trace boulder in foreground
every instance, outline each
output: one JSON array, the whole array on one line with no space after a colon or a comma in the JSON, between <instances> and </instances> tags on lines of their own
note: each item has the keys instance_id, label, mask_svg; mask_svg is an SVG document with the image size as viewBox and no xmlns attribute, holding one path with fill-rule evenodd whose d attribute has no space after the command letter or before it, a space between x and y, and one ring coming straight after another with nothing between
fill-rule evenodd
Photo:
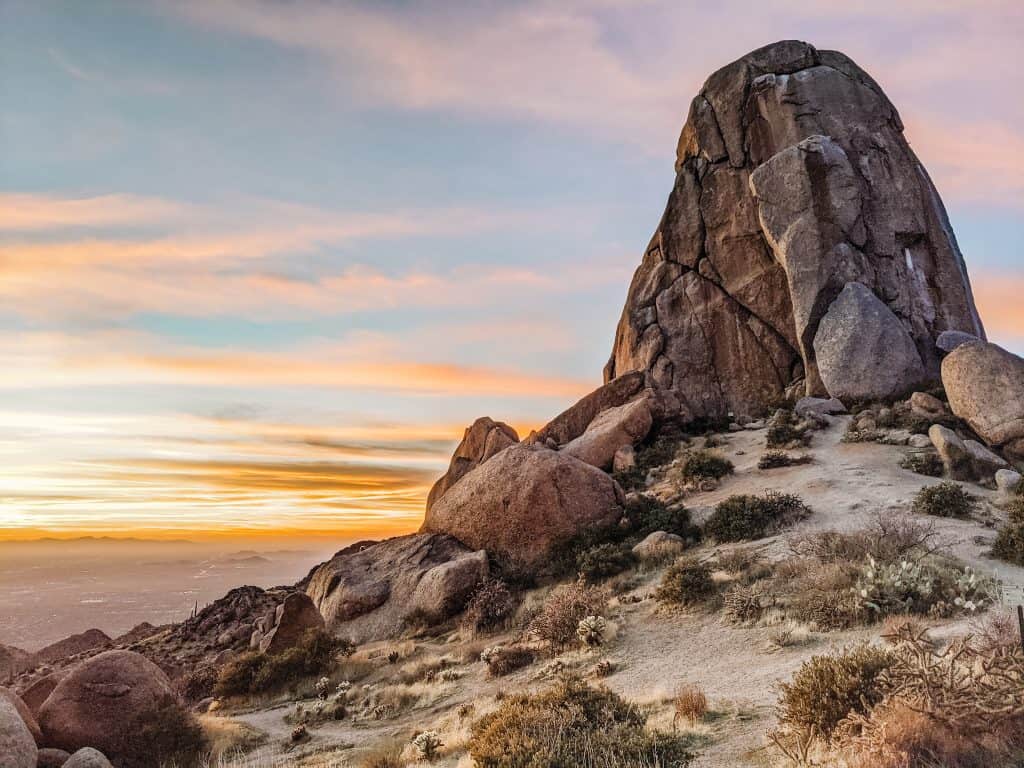
<instances>
[{"instance_id":1,"label":"boulder in foreground","mask_svg":"<svg viewBox=\"0 0 1024 768\"><path fill-rule=\"evenodd\" d=\"M560 544L584 531L616 524L623 514L623 494L618 485L604 472L575 458L537 444L518 444L504 450L466 476L427 512L421 532L445 533L476 549L484 549L502 564L516 569L533 570L544 565L552 551Z\"/></svg>"},{"instance_id":2,"label":"boulder in foreground","mask_svg":"<svg viewBox=\"0 0 1024 768\"><path fill-rule=\"evenodd\" d=\"M5 698L0 698L0 762L3 768L36 768L38 753L36 742L15 706Z\"/></svg>"},{"instance_id":3,"label":"boulder in foreground","mask_svg":"<svg viewBox=\"0 0 1024 768\"><path fill-rule=\"evenodd\" d=\"M428 510L462 477L497 453L511 445L519 442L518 436L513 428L502 422L497 422L487 417L480 417L467 429L461 441L454 452L448 470L433 486L429 492L426 506Z\"/></svg>"}]
</instances>

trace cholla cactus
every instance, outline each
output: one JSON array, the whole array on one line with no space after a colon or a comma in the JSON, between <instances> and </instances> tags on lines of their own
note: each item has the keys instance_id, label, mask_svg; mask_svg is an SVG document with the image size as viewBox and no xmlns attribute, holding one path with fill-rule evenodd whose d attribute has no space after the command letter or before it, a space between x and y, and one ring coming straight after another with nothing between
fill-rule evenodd
<instances>
[{"instance_id":1,"label":"cholla cactus","mask_svg":"<svg viewBox=\"0 0 1024 768\"><path fill-rule=\"evenodd\" d=\"M347 697L348 692L352 687L352 683L347 680L342 680L337 685L335 691L335 699L339 701L344 701Z\"/></svg>"},{"instance_id":2,"label":"cholla cactus","mask_svg":"<svg viewBox=\"0 0 1024 768\"><path fill-rule=\"evenodd\" d=\"M420 733L412 740L412 744L418 752L421 758L430 761L434 760L437 756L438 749L444 745L436 731L429 730Z\"/></svg>"},{"instance_id":3,"label":"cholla cactus","mask_svg":"<svg viewBox=\"0 0 1024 768\"><path fill-rule=\"evenodd\" d=\"M325 701L327 697L330 684L330 680L326 677L322 677L315 683L315 689L317 697L320 701Z\"/></svg>"},{"instance_id":4,"label":"cholla cactus","mask_svg":"<svg viewBox=\"0 0 1024 768\"><path fill-rule=\"evenodd\" d=\"M576 634L580 641L586 645L591 647L601 645L604 640L604 635L607 628L607 624L604 618L599 616L587 616L578 623Z\"/></svg>"},{"instance_id":5,"label":"cholla cactus","mask_svg":"<svg viewBox=\"0 0 1024 768\"><path fill-rule=\"evenodd\" d=\"M489 665L492 659L496 657L502 648L502 645L495 645L485 648L480 654L480 660L484 663Z\"/></svg>"},{"instance_id":6,"label":"cholla cactus","mask_svg":"<svg viewBox=\"0 0 1024 768\"><path fill-rule=\"evenodd\" d=\"M453 682L459 679L463 675L460 671L450 668L445 668L438 673L437 678L442 682Z\"/></svg>"}]
</instances>

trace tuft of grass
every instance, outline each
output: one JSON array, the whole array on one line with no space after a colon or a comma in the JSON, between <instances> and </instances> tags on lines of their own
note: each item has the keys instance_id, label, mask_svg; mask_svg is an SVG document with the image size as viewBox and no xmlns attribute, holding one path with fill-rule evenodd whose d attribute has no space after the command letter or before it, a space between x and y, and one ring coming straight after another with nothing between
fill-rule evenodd
<instances>
[{"instance_id":1,"label":"tuft of grass","mask_svg":"<svg viewBox=\"0 0 1024 768\"><path fill-rule=\"evenodd\" d=\"M969 516L975 504L975 499L958 484L952 481L945 481L933 486L926 486L920 489L913 502L912 508L914 512L928 515L963 519Z\"/></svg>"},{"instance_id":2,"label":"tuft of grass","mask_svg":"<svg viewBox=\"0 0 1024 768\"><path fill-rule=\"evenodd\" d=\"M708 710L708 704L706 694L699 686L692 684L682 684L675 691L672 702L674 711L673 724L674 729L678 721L683 720L691 724L695 724L705 716Z\"/></svg>"}]
</instances>

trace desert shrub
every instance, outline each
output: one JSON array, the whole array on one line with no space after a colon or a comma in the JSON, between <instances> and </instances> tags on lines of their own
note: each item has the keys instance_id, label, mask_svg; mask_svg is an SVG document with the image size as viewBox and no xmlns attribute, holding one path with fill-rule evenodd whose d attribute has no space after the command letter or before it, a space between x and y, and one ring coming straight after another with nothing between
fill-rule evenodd
<instances>
[{"instance_id":1,"label":"desert shrub","mask_svg":"<svg viewBox=\"0 0 1024 768\"><path fill-rule=\"evenodd\" d=\"M998 531L992 549L992 555L1001 560L1018 565L1024 566L1024 500L1017 499L1009 506L1007 522ZM1018 485L1018 489L1024 486L1024 481Z\"/></svg>"},{"instance_id":2,"label":"desert shrub","mask_svg":"<svg viewBox=\"0 0 1024 768\"><path fill-rule=\"evenodd\" d=\"M740 546L726 552L718 552L716 558L718 567L722 570L732 574L740 574L763 562L762 556L753 546Z\"/></svg>"},{"instance_id":3,"label":"desert shrub","mask_svg":"<svg viewBox=\"0 0 1024 768\"><path fill-rule=\"evenodd\" d=\"M634 567L637 563L637 558L627 546L610 543L605 543L589 549L579 554L576 561L576 570L579 576L589 583L595 583L619 574Z\"/></svg>"},{"instance_id":4,"label":"desert shrub","mask_svg":"<svg viewBox=\"0 0 1024 768\"><path fill-rule=\"evenodd\" d=\"M119 756L121 765L125 768L150 768L154 765L168 764L189 765L196 764L207 748L208 744L201 726L192 714L182 709L172 697L169 696L156 707L138 716L131 722L125 724L125 744Z\"/></svg>"},{"instance_id":5,"label":"desert shrub","mask_svg":"<svg viewBox=\"0 0 1024 768\"><path fill-rule=\"evenodd\" d=\"M185 700L191 702L197 702L213 695L218 676L218 669L212 665L206 665L188 673L176 683L176 688Z\"/></svg>"},{"instance_id":6,"label":"desert shrub","mask_svg":"<svg viewBox=\"0 0 1024 768\"><path fill-rule=\"evenodd\" d=\"M813 627L820 631L836 631L848 629L864 622L867 614L854 592L854 586L858 577L858 569L854 564L839 562L823 562L811 560L785 562L780 570L785 580L785 613L790 618Z\"/></svg>"},{"instance_id":7,"label":"desert shrub","mask_svg":"<svg viewBox=\"0 0 1024 768\"><path fill-rule=\"evenodd\" d=\"M625 509L625 514L630 526L630 534L636 538L642 538L656 531L663 531L678 535L689 541L698 541L700 536L700 529L692 523L689 511L683 506L667 506L655 496L644 494L639 494L628 500Z\"/></svg>"},{"instance_id":8,"label":"desert shrub","mask_svg":"<svg viewBox=\"0 0 1024 768\"><path fill-rule=\"evenodd\" d=\"M725 476L733 473L734 467L731 461L709 450L696 450L688 453L680 471L683 481L697 481L705 479L718 480Z\"/></svg>"},{"instance_id":9,"label":"desert shrub","mask_svg":"<svg viewBox=\"0 0 1024 768\"><path fill-rule=\"evenodd\" d=\"M532 650L523 646L494 646L483 651L480 656L481 660L487 665L489 674L493 677L503 676L534 663L536 656Z\"/></svg>"},{"instance_id":10,"label":"desert shrub","mask_svg":"<svg viewBox=\"0 0 1024 768\"><path fill-rule=\"evenodd\" d=\"M719 542L726 542L764 538L808 516L811 511L798 496L770 491L761 496L739 495L731 496L720 503L704 525L704 532Z\"/></svg>"},{"instance_id":11,"label":"desert shrub","mask_svg":"<svg viewBox=\"0 0 1024 768\"><path fill-rule=\"evenodd\" d=\"M706 694L699 686L692 684L682 684L676 689L672 700L674 712L673 721L674 728L679 720L684 720L694 724L705 716L708 709Z\"/></svg>"},{"instance_id":12,"label":"desert shrub","mask_svg":"<svg viewBox=\"0 0 1024 768\"><path fill-rule=\"evenodd\" d=\"M603 616L607 603L607 595L605 591L588 585L580 579L575 583L558 587L548 597L537 616L530 622L529 633L536 638L557 648L565 647L577 641L576 631L580 621L587 616Z\"/></svg>"},{"instance_id":13,"label":"desert shrub","mask_svg":"<svg viewBox=\"0 0 1024 768\"><path fill-rule=\"evenodd\" d=\"M405 764L402 758L403 747L400 743L384 744L373 749L362 757L360 764L360 768L403 768Z\"/></svg>"},{"instance_id":14,"label":"desert shrub","mask_svg":"<svg viewBox=\"0 0 1024 768\"><path fill-rule=\"evenodd\" d=\"M420 758L429 762L433 761L437 758L439 749L444 746L439 735L436 731L429 730L420 733L415 736L411 742L417 753Z\"/></svg>"},{"instance_id":15,"label":"desert shrub","mask_svg":"<svg viewBox=\"0 0 1024 768\"><path fill-rule=\"evenodd\" d=\"M608 627L605 619L600 616L586 616L578 622L576 634L578 638L583 645L590 647L599 646L604 642Z\"/></svg>"},{"instance_id":16,"label":"desert shrub","mask_svg":"<svg viewBox=\"0 0 1024 768\"><path fill-rule=\"evenodd\" d=\"M781 684L777 712L780 723L796 729L811 729L828 738L842 720L852 712L863 713L883 699L883 691L879 681L879 675L892 664L892 655L889 650L862 644L835 655L816 655L803 664L790 682Z\"/></svg>"},{"instance_id":17,"label":"desert shrub","mask_svg":"<svg viewBox=\"0 0 1024 768\"><path fill-rule=\"evenodd\" d=\"M631 469L614 473L614 477L624 489L631 490L643 485L649 472L654 469L667 465L674 460L682 445L688 441L683 434L672 431L666 431L648 444L638 447L635 456L635 466Z\"/></svg>"},{"instance_id":18,"label":"desert shrub","mask_svg":"<svg viewBox=\"0 0 1024 768\"><path fill-rule=\"evenodd\" d=\"M234 659L221 669L214 690L217 696L229 696L263 692L283 687L308 677L329 673L337 657L351 655L355 648L350 640L336 638L322 630L311 629L306 632L299 644L279 654L271 655L249 652Z\"/></svg>"},{"instance_id":19,"label":"desert shrub","mask_svg":"<svg viewBox=\"0 0 1024 768\"><path fill-rule=\"evenodd\" d=\"M717 587L711 576L711 570L707 565L691 557L683 557L676 560L665 572L655 594L657 600L665 604L687 606L703 603L717 594Z\"/></svg>"},{"instance_id":20,"label":"desert shrub","mask_svg":"<svg viewBox=\"0 0 1024 768\"><path fill-rule=\"evenodd\" d=\"M906 558L912 553L919 555L929 553L941 548L937 540L938 536L933 522L908 515L890 515L878 512L865 527L851 532L827 531L805 535L795 535L790 542L790 547L794 554L803 557L810 557L823 562L862 562L870 556L881 562L892 562Z\"/></svg>"},{"instance_id":21,"label":"desert shrub","mask_svg":"<svg viewBox=\"0 0 1024 768\"><path fill-rule=\"evenodd\" d=\"M930 451L916 452L907 454L900 462L900 467L906 469L910 470L918 474L931 477L941 477L944 472L944 465L937 453Z\"/></svg>"},{"instance_id":22,"label":"desert shrub","mask_svg":"<svg viewBox=\"0 0 1024 768\"><path fill-rule=\"evenodd\" d=\"M877 617L903 613L947 617L959 612L977 613L992 605L996 586L990 579L978 575L968 566L936 558L924 558L914 561L905 559L897 562L880 563L869 557L853 590L861 605Z\"/></svg>"},{"instance_id":23,"label":"desert shrub","mask_svg":"<svg viewBox=\"0 0 1024 768\"><path fill-rule=\"evenodd\" d=\"M505 582L498 579L489 579L480 585L475 591L468 602L462 618L462 625L475 634L499 629L507 625L514 615L517 605L515 598Z\"/></svg>"},{"instance_id":24,"label":"desert shrub","mask_svg":"<svg viewBox=\"0 0 1024 768\"><path fill-rule=\"evenodd\" d=\"M737 584L726 592L723 599L723 619L730 623L738 625L749 625L759 620L770 603L766 598L764 591L759 585L749 585Z\"/></svg>"},{"instance_id":25,"label":"desert shrub","mask_svg":"<svg viewBox=\"0 0 1024 768\"><path fill-rule=\"evenodd\" d=\"M974 506L974 498L958 484L951 481L945 481L936 485L922 487L915 497L912 508L914 512L941 517L964 518L968 517Z\"/></svg>"},{"instance_id":26,"label":"desert shrub","mask_svg":"<svg viewBox=\"0 0 1024 768\"><path fill-rule=\"evenodd\" d=\"M665 734L647 732L644 728L644 717L638 709L607 689L590 687L578 680L567 680L546 691L537 694L506 697L496 711L481 718L473 727L468 745L469 753L479 768L604 768L611 765L620 768L685 768L692 759L684 741Z\"/></svg>"},{"instance_id":27,"label":"desert shrub","mask_svg":"<svg viewBox=\"0 0 1024 768\"><path fill-rule=\"evenodd\" d=\"M919 616L911 614L890 614L883 622L880 637L889 644L895 644L908 632L912 633L915 637L926 638L931 625Z\"/></svg>"},{"instance_id":28,"label":"desert shrub","mask_svg":"<svg viewBox=\"0 0 1024 768\"><path fill-rule=\"evenodd\" d=\"M971 644L974 649L983 654L992 654L1001 649L1015 651L1022 644L1018 619L1014 612L1004 609L994 609L982 617L971 621Z\"/></svg>"},{"instance_id":29,"label":"desert shrub","mask_svg":"<svg viewBox=\"0 0 1024 768\"><path fill-rule=\"evenodd\" d=\"M800 424L791 410L778 410L773 416L766 434L766 444L768 448L784 448L799 445L805 445L809 442L811 435L811 428L809 424Z\"/></svg>"},{"instance_id":30,"label":"desert shrub","mask_svg":"<svg viewBox=\"0 0 1024 768\"><path fill-rule=\"evenodd\" d=\"M781 450L768 450L763 453L758 462L758 468L764 470L776 468L780 468L810 463L813 459L807 455L793 456Z\"/></svg>"}]
</instances>

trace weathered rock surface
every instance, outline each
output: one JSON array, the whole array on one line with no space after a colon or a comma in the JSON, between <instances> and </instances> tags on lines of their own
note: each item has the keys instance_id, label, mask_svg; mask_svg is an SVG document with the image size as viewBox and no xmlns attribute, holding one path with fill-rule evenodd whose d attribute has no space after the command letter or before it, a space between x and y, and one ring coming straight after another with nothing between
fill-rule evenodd
<instances>
[{"instance_id":1,"label":"weathered rock surface","mask_svg":"<svg viewBox=\"0 0 1024 768\"><path fill-rule=\"evenodd\" d=\"M646 438L653 424L653 417L648 399L641 397L628 403L606 409L596 416L583 433L561 448L562 452L596 467L604 469L611 467L616 454L623 447L634 446Z\"/></svg>"},{"instance_id":2,"label":"weathered rock surface","mask_svg":"<svg viewBox=\"0 0 1024 768\"><path fill-rule=\"evenodd\" d=\"M938 380L939 360L936 338L946 330L968 331L983 338L964 264L938 193L904 137L900 117L878 85L846 56L796 41L784 41L758 49L712 74L692 103L677 148L676 177L663 217L633 278L605 373L606 382L638 370L670 416L723 418L729 413L754 415L787 391L816 396L831 394L822 381L814 341L821 320L849 282L863 283L897 319L916 351L925 381Z\"/></svg>"},{"instance_id":3,"label":"weathered rock surface","mask_svg":"<svg viewBox=\"0 0 1024 768\"><path fill-rule=\"evenodd\" d=\"M820 319L813 341L813 347L820 378L829 394L849 402L885 399L902 395L926 378L925 369L913 340L897 316L868 288L860 282L849 282Z\"/></svg>"},{"instance_id":4,"label":"weathered rock surface","mask_svg":"<svg viewBox=\"0 0 1024 768\"><path fill-rule=\"evenodd\" d=\"M626 445L617 450L613 458L613 472L623 472L631 470L637 466L636 451L634 445Z\"/></svg>"},{"instance_id":5,"label":"weathered rock surface","mask_svg":"<svg viewBox=\"0 0 1024 768\"><path fill-rule=\"evenodd\" d=\"M542 566L554 547L583 530L617 523L622 514L622 490L607 474L566 454L535 444L519 444L506 449L466 476L427 512L421 532L447 533L471 547L485 550L500 561L515 568L532 569Z\"/></svg>"},{"instance_id":6,"label":"weathered rock surface","mask_svg":"<svg viewBox=\"0 0 1024 768\"><path fill-rule=\"evenodd\" d=\"M539 431L530 435L525 442L547 444L550 439L557 446L568 443L580 436L600 413L608 409L620 406L630 401L644 387L644 376L641 371L623 375L607 383L585 396L553 419Z\"/></svg>"},{"instance_id":7,"label":"weathered rock surface","mask_svg":"<svg viewBox=\"0 0 1024 768\"><path fill-rule=\"evenodd\" d=\"M112 642L111 638L99 629L90 629L81 633L71 636L45 647L34 654L36 663L51 663L86 651L109 646Z\"/></svg>"},{"instance_id":8,"label":"weathered rock surface","mask_svg":"<svg viewBox=\"0 0 1024 768\"><path fill-rule=\"evenodd\" d=\"M835 398L830 399L811 397L803 397L795 403L794 410L799 417L805 418L810 414L825 415L837 415L846 413L847 409L841 401Z\"/></svg>"},{"instance_id":9,"label":"weathered rock surface","mask_svg":"<svg viewBox=\"0 0 1024 768\"><path fill-rule=\"evenodd\" d=\"M296 646L308 631L325 628L325 620L310 597L303 593L296 592L287 596L282 604L277 607L275 614L275 625L260 639L259 646L261 652L272 655L276 655Z\"/></svg>"},{"instance_id":10,"label":"weathered rock surface","mask_svg":"<svg viewBox=\"0 0 1024 768\"><path fill-rule=\"evenodd\" d=\"M68 751L52 748L44 748L39 750L37 760L37 768L60 768L66 764L72 755ZM78 768L82 768L81 763Z\"/></svg>"},{"instance_id":11,"label":"weathered rock surface","mask_svg":"<svg viewBox=\"0 0 1024 768\"><path fill-rule=\"evenodd\" d=\"M465 432L451 459L448 470L434 485L428 494L427 505L428 511L441 496L463 476L505 448L519 442L519 437L513 428L504 423L495 421L487 417L483 417L476 420Z\"/></svg>"},{"instance_id":12,"label":"weathered rock surface","mask_svg":"<svg viewBox=\"0 0 1024 768\"><path fill-rule=\"evenodd\" d=\"M948 330L941 333L936 340L936 347L943 352L948 354L961 345L967 343L981 340L977 336L965 332L953 330Z\"/></svg>"},{"instance_id":13,"label":"weathered rock surface","mask_svg":"<svg viewBox=\"0 0 1024 768\"><path fill-rule=\"evenodd\" d=\"M1022 480L1022 475L1018 472L1014 470L1004 468L996 471L994 477L996 486L1003 498L1009 498L1015 495L1018 487Z\"/></svg>"},{"instance_id":14,"label":"weathered rock surface","mask_svg":"<svg viewBox=\"0 0 1024 768\"><path fill-rule=\"evenodd\" d=\"M954 414L967 422L972 428L990 447L1004 447L1004 452L1017 459L1024 459L1024 360L994 344L985 342L975 342L959 345L942 362L942 382Z\"/></svg>"},{"instance_id":15,"label":"weathered rock surface","mask_svg":"<svg viewBox=\"0 0 1024 768\"><path fill-rule=\"evenodd\" d=\"M74 753L70 758L68 762L64 764L66 768L113 768L110 762L102 753L95 749L91 748L83 748Z\"/></svg>"},{"instance_id":16,"label":"weathered rock surface","mask_svg":"<svg viewBox=\"0 0 1024 768\"><path fill-rule=\"evenodd\" d=\"M441 620L460 610L478 585L487 577L487 558L485 553L472 551L450 535L421 533L389 539L357 549L347 548L315 570L306 589L331 630L360 642L395 636L401 631L407 619L416 611Z\"/></svg>"},{"instance_id":17,"label":"weathered rock surface","mask_svg":"<svg viewBox=\"0 0 1024 768\"><path fill-rule=\"evenodd\" d=\"M682 552L685 547L685 542L680 536L664 531L655 531L650 534L632 548L632 552L641 559L664 558Z\"/></svg>"},{"instance_id":18,"label":"weathered rock surface","mask_svg":"<svg viewBox=\"0 0 1024 768\"><path fill-rule=\"evenodd\" d=\"M948 418L949 414L943 402L934 396L924 392L914 392L911 396L909 401L911 410L914 414L923 418L934 419Z\"/></svg>"},{"instance_id":19,"label":"weathered rock surface","mask_svg":"<svg viewBox=\"0 0 1024 768\"><path fill-rule=\"evenodd\" d=\"M174 709L175 719L190 717L178 701L169 679L157 666L138 653L122 650L112 650L99 654L78 665L57 686L44 703L38 716L46 745L74 752L84 747L92 747L101 751L112 761L132 768L151 765L159 760L139 737L141 724L147 721L156 729Z\"/></svg>"},{"instance_id":20,"label":"weathered rock surface","mask_svg":"<svg viewBox=\"0 0 1024 768\"><path fill-rule=\"evenodd\" d=\"M35 740L13 704L6 699L0 697L0 762L3 768L36 768L38 750Z\"/></svg>"},{"instance_id":21,"label":"weathered rock surface","mask_svg":"<svg viewBox=\"0 0 1024 768\"><path fill-rule=\"evenodd\" d=\"M66 671L51 673L36 680L20 693L20 697L25 703L33 714L38 717L39 710L43 703L64 676L66 676Z\"/></svg>"},{"instance_id":22,"label":"weathered rock surface","mask_svg":"<svg viewBox=\"0 0 1024 768\"><path fill-rule=\"evenodd\" d=\"M0 699L6 700L9 704L15 708L32 735L35 742L38 746L42 746L43 742L42 733L34 714L22 699L14 692L4 687L0 687Z\"/></svg>"},{"instance_id":23,"label":"weathered rock surface","mask_svg":"<svg viewBox=\"0 0 1024 768\"><path fill-rule=\"evenodd\" d=\"M968 439L964 441L964 446L971 460L976 478L988 480L992 479L997 471L1009 468L1008 462L975 440Z\"/></svg>"},{"instance_id":24,"label":"weathered rock surface","mask_svg":"<svg viewBox=\"0 0 1024 768\"><path fill-rule=\"evenodd\" d=\"M953 430L938 424L934 424L929 428L928 436L943 462L946 474L953 479L966 481L974 479L974 475L972 458L963 441Z\"/></svg>"}]
</instances>

